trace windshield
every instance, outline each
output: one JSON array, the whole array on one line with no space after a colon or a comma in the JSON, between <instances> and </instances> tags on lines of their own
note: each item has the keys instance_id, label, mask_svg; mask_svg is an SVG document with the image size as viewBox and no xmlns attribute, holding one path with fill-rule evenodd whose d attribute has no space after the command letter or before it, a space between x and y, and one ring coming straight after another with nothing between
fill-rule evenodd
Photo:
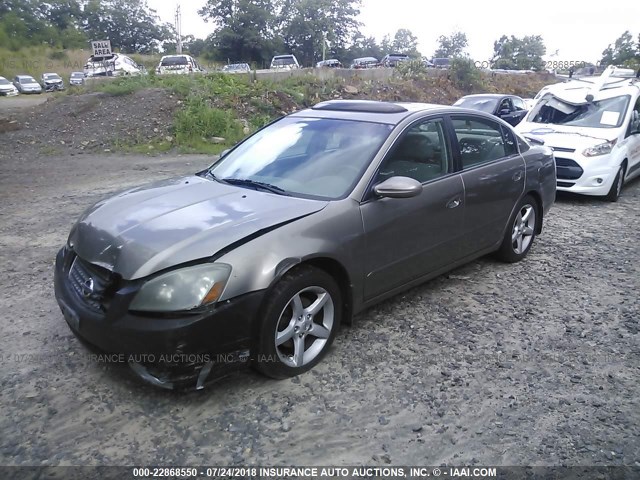
<instances>
[{"instance_id":1,"label":"windshield","mask_svg":"<svg viewBox=\"0 0 640 480\"><path fill-rule=\"evenodd\" d=\"M9 85L11 84L8 80L4 78L0 78L0 85Z\"/></svg>"},{"instance_id":2,"label":"windshield","mask_svg":"<svg viewBox=\"0 0 640 480\"><path fill-rule=\"evenodd\" d=\"M161 60L161 66L181 66L188 65L188 61L186 57L181 57L177 56L179 57L167 57Z\"/></svg>"},{"instance_id":3,"label":"windshield","mask_svg":"<svg viewBox=\"0 0 640 480\"><path fill-rule=\"evenodd\" d=\"M72 79L73 78L84 77L84 74L80 72L75 72L71 74Z\"/></svg>"},{"instance_id":4,"label":"windshield","mask_svg":"<svg viewBox=\"0 0 640 480\"><path fill-rule=\"evenodd\" d=\"M249 138L212 167L211 172L218 180L233 179L246 179L271 185L283 190L286 194L311 198L334 199L344 198L353 188L370 162L392 130L393 126L373 123L330 119L298 118L288 117L269 126Z\"/></svg>"},{"instance_id":5,"label":"windshield","mask_svg":"<svg viewBox=\"0 0 640 480\"><path fill-rule=\"evenodd\" d=\"M272 62L273 65L278 66L291 65L296 63L292 57L285 57L283 58L274 58Z\"/></svg>"},{"instance_id":6,"label":"windshield","mask_svg":"<svg viewBox=\"0 0 640 480\"><path fill-rule=\"evenodd\" d=\"M45 74L44 77L45 80L57 80L62 78L59 75L55 74Z\"/></svg>"},{"instance_id":7,"label":"windshield","mask_svg":"<svg viewBox=\"0 0 640 480\"><path fill-rule=\"evenodd\" d=\"M551 95L540 100L532 112L530 118L533 123L552 124L592 128L615 128L620 127L624 119L630 99L630 95L625 95L580 105L571 105Z\"/></svg>"},{"instance_id":8,"label":"windshield","mask_svg":"<svg viewBox=\"0 0 640 480\"><path fill-rule=\"evenodd\" d=\"M32 77L21 77L19 80L20 83L25 84L33 84L38 82Z\"/></svg>"},{"instance_id":9,"label":"windshield","mask_svg":"<svg viewBox=\"0 0 640 480\"><path fill-rule=\"evenodd\" d=\"M496 108L498 100L494 98L479 97L475 98L470 96L469 98L463 98L457 101L454 105L455 106L477 110L488 113L493 113Z\"/></svg>"}]
</instances>

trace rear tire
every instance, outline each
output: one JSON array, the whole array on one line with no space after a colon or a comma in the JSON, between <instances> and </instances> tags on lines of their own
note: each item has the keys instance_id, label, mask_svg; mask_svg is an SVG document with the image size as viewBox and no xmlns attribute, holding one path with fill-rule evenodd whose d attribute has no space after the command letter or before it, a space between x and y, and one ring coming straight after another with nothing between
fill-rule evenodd
<instances>
[{"instance_id":1,"label":"rear tire","mask_svg":"<svg viewBox=\"0 0 640 480\"><path fill-rule=\"evenodd\" d=\"M533 197L528 195L521 200L509 221L501 246L497 253L497 257L501 260L508 263L514 263L523 259L531 248L536 237L537 223L539 219L538 210L538 204Z\"/></svg>"},{"instance_id":2,"label":"rear tire","mask_svg":"<svg viewBox=\"0 0 640 480\"><path fill-rule=\"evenodd\" d=\"M336 281L324 271L310 266L301 266L287 273L268 294L269 297L261 311L259 319L261 323L257 328L256 346L253 364L260 372L272 378L281 379L296 376L309 370L325 356L335 337L342 319L342 296Z\"/></svg>"},{"instance_id":3,"label":"rear tire","mask_svg":"<svg viewBox=\"0 0 640 480\"><path fill-rule=\"evenodd\" d=\"M617 202L620 196L624 182L625 169L624 166L620 166L610 190L606 196L604 197L606 201L613 202Z\"/></svg>"}]
</instances>

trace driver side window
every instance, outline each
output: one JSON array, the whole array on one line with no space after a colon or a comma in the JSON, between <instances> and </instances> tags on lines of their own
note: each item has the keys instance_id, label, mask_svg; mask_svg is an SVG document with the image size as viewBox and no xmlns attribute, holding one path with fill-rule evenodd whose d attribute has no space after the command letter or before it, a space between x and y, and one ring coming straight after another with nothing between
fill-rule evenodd
<instances>
[{"instance_id":1,"label":"driver side window","mask_svg":"<svg viewBox=\"0 0 640 480\"><path fill-rule=\"evenodd\" d=\"M444 124L442 119L433 119L415 124L407 130L403 134L384 161L377 176L376 184L394 176L402 176L412 178L422 183L430 181L443 176L451 171L451 154L446 138Z\"/></svg>"}]
</instances>

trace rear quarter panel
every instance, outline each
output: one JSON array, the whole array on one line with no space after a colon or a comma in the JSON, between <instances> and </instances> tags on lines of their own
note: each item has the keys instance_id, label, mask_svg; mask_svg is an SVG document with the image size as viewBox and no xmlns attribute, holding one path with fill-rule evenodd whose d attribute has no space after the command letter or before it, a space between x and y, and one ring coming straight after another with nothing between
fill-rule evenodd
<instances>
[{"instance_id":1,"label":"rear quarter panel","mask_svg":"<svg viewBox=\"0 0 640 480\"><path fill-rule=\"evenodd\" d=\"M556 176L556 169L555 160L553 152L550 148L543 146L533 146L527 151L522 153L526 166L526 182L525 191L528 192L534 191L538 193L542 202L543 213L546 215L553 204L555 200L557 183Z\"/></svg>"}]
</instances>

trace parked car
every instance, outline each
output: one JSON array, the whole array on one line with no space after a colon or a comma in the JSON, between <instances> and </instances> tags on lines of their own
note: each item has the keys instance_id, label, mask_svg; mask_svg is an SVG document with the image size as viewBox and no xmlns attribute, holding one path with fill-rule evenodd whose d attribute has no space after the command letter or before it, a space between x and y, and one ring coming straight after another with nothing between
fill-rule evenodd
<instances>
[{"instance_id":1,"label":"parked car","mask_svg":"<svg viewBox=\"0 0 640 480\"><path fill-rule=\"evenodd\" d=\"M84 85L85 81L85 79L84 72L73 72L70 74L69 85L71 86L75 86Z\"/></svg>"},{"instance_id":2,"label":"parked car","mask_svg":"<svg viewBox=\"0 0 640 480\"><path fill-rule=\"evenodd\" d=\"M555 150L557 168L558 190L586 195L601 196L610 201L618 201L624 183L640 175L640 82L634 77L634 70L609 67L601 76L568 81L543 88L536 97L536 105L517 128L522 134L539 138Z\"/></svg>"},{"instance_id":3,"label":"parked car","mask_svg":"<svg viewBox=\"0 0 640 480\"><path fill-rule=\"evenodd\" d=\"M371 57L363 57L354 59L350 67L352 69L362 69L375 68L380 66L378 59Z\"/></svg>"},{"instance_id":4,"label":"parked car","mask_svg":"<svg viewBox=\"0 0 640 480\"><path fill-rule=\"evenodd\" d=\"M318 62L317 61L316 68L343 68L342 64L339 60L335 59L330 59Z\"/></svg>"},{"instance_id":5,"label":"parked car","mask_svg":"<svg viewBox=\"0 0 640 480\"><path fill-rule=\"evenodd\" d=\"M529 112L523 99L514 95L494 94L476 94L474 95L468 95L463 97L453 104L456 106L478 110L492 114L504 120L513 126L517 125L524 117Z\"/></svg>"},{"instance_id":6,"label":"parked car","mask_svg":"<svg viewBox=\"0 0 640 480\"><path fill-rule=\"evenodd\" d=\"M447 69L449 68L451 59L449 58L432 58L431 62L434 68Z\"/></svg>"},{"instance_id":7,"label":"parked car","mask_svg":"<svg viewBox=\"0 0 640 480\"><path fill-rule=\"evenodd\" d=\"M222 72L227 73L250 73L251 69L248 63L238 63L236 64L232 64L226 65L222 68Z\"/></svg>"},{"instance_id":8,"label":"parked car","mask_svg":"<svg viewBox=\"0 0 640 480\"><path fill-rule=\"evenodd\" d=\"M40 84L31 76L27 75L17 75L13 80L13 84L20 93L25 94L42 94L42 88Z\"/></svg>"},{"instance_id":9,"label":"parked car","mask_svg":"<svg viewBox=\"0 0 640 480\"><path fill-rule=\"evenodd\" d=\"M167 74L181 74L204 73L205 71L192 56L179 54L181 55L168 55L162 57L156 69L156 73L160 75Z\"/></svg>"},{"instance_id":10,"label":"parked car","mask_svg":"<svg viewBox=\"0 0 640 480\"><path fill-rule=\"evenodd\" d=\"M299 69L300 65L295 55L289 54L284 55L280 55L274 56L271 62L270 69L279 70L286 70Z\"/></svg>"},{"instance_id":11,"label":"parked car","mask_svg":"<svg viewBox=\"0 0 640 480\"><path fill-rule=\"evenodd\" d=\"M10 82L5 78L0 76L0 96L15 96L19 94L18 89Z\"/></svg>"},{"instance_id":12,"label":"parked car","mask_svg":"<svg viewBox=\"0 0 640 480\"><path fill-rule=\"evenodd\" d=\"M133 59L125 55L116 53L108 56L91 56L84 67L83 72L86 78L95 77L112 76L140 75L146 73L145 67L136 63Z\"/></svg>"},{"instance_id":13,"label":"parked car","mask_svg":"<svg viewBox=\"0 0 640 480\"><path fill-rule=\"evenodd\" d=\"M43 73L41 77L41 83L43 88L45 92L61 91L65 89L64 83L62 78L59 74L55 73Z\"/></svg>"},{"instance_id":14,"label":"parked car","mask_svg":"<svg viewBox=\"0 0 640 480\"><path fill-rule=\"evenodd\" d=\"M121 193L88 209L72 228L66 245L57 254L55 269L55 295L70 329L91 346L125 355L134 371L146 380L161 387L203 386L208 379L237 366L251 364L269 377L284 378L310 370L326 354L341 324L370 306L476 258L494 252L506 262L517 262L527 255L555 198L555 166L551 149L531 145L504 122L483 112L423 104L400 104L366 101L329 101L284 117L247 138L207 169L190 176L162 181Z\"/></svg>"},{"instance_id":15,"label":"parked car","mask_svg":"<svg viewBox=\"0 0 640 480\"><path fill-rule=\"evenodd\" d=\"M384 56L380 63L383 67L395 67L401 62L410 60L409 56L404 54L389 54Z\"/></svg>"}]
</instances>

